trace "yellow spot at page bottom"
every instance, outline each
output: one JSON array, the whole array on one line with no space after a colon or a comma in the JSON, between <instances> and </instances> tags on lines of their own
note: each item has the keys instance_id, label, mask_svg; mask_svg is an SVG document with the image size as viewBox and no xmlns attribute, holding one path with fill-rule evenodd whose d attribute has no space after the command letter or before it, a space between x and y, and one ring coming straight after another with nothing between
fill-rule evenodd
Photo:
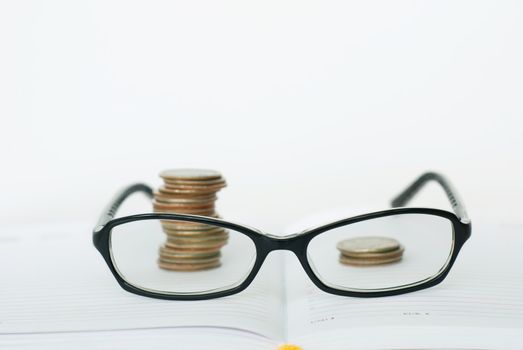
<instances>
[{"instance_id":1,"label":"yellow spot at page bottom","mask_svg":"<svg viewBox=\"0 0 523 350\"><path fill-rule=\"evenodd\" d=\"M277 350L302 350L302 348L298 346L290 344L282 344L284 345L279 346Z\"/></svg>"}]
</instances>

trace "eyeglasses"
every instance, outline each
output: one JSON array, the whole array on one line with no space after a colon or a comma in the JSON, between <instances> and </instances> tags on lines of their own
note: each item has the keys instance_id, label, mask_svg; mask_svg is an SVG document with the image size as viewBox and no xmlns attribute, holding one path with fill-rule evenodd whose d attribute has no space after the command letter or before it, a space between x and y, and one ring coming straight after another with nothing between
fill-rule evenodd
<instances>
[{"instance_id":1,"label":"eyeglasses","mask_svg":"<svg viewBox=\"0 0 523 350\"><path fill-rule=\"evenodd\" d=\"M352 217L283 237L263 233L258 230L217 218L185 214L161 213L148 213L114 218L119 207L133 193L142 192L152 199L154 193L149 186L142 184L131 185L118 194L103 213L93 233L93 243L105 260L114 276L123 289L133 293L154 298L177 300L196 300L216 298L234 294L244 290L252 282L269 253L276 250L288 250L294 253L312 282L323 291L337 295L357 297L380 297L407 293L435 286L444 280L455 261L461 248L471 234L471 224L463 204L453 187L442 175L430 172L422 175L392 201L392 209ZM158 262L159 247L166 241L166 232L181 227L181 233L196 228L210 233L205 239L212 239L212 232L227 236L227 243L212 254L205 255L205 251L192 251L184 271L165 270ZM429 181L435 181L442 186L453 208L453 212L432 208L404 207L415 194ZM200 261L207 259L209 268L201 271L191 271L190 258L200 254Z\"/></svg>"}]
</instances>

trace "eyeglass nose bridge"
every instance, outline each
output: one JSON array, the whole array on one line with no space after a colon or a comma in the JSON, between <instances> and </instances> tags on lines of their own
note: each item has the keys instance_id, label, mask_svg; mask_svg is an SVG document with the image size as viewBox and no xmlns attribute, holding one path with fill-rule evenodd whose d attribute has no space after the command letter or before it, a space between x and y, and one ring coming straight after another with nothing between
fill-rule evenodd
<instances>
[{"instance_id":1,"label":"eyeglass nose bridge","mask_svg":"<svg viewBox=\"0 0 523 350\"><path fill-rule=\"evenodd\" d=\"M265 239L265 245L268 252L280 250L290 251L298 255L306 248L308 241L303 236L299 234L295 234L286 236L279 236L268 234L264 235Z\"/></svg>"}]
</instances>

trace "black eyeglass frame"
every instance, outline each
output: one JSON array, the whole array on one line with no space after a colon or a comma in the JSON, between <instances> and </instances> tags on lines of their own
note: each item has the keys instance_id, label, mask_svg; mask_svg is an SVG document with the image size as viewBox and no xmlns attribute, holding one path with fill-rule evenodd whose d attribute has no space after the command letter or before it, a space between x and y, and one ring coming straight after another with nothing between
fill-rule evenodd
<instances>
[{"instance_id":1,"label":"black eyeglass frame","mask_svg":"<svg viewBox=\"0 0 523 350\"><path fill-rule=\"evenodd\" d=\"M243 225L215 218L185 214L159 213L146 213L114 218L118 209L129 196L138 192L145 193L148 197L153 198L153 189L145 184L134 184L125 188L115 196L100 218L97 225L93 231L93 243L106 262L115 278L123 289L132 293L153 298L172 300L202 300L217 298L235 294L240 292L247 288L254 279L268 254L276 250L289 250L295 254L309 277L316 286L327 293L344 296L357 297L382 297L408 293L432 287L442 282L450 271L463 245L471 237L471 222L462 201L449 181L442 175L433 172L429 172L422 175L394 199L391 203L393 208L385 210L356 216L340 220L298 233L282 237L264 233L256 229ZM113 262L110 245L111 232L114 227L127 223L141 220L181 220L218 226L245 234L254 242L256 249L256 257L253 267L243 282L231 288L207 293L162 293L139 288L125 280L119 273ZM321 233L340 227L367 220L399 214L424 214L438 216L448 219L452 224L454 232L453 248L447 263L437 274L417 283L386 289L365 291L347 290L334 288L327 285L315 274L307 258L307 247L311 240ZM434 208L412 207L404 207L408 202L426 183L434 180L443 187L452 206L454 212Z\"/></svg>"}]
</instances>

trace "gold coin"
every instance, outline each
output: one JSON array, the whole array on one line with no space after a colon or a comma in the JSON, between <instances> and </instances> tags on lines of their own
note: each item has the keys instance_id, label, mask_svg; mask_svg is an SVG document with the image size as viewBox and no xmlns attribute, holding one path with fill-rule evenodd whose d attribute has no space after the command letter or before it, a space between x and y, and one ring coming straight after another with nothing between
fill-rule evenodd
<instances>
[{"instance_id":1,"label":"gold coin","mask_svg":"<svg viewBox=\"0 0 523 350\"><path fill-rule=\"evenodd\" d=\"M156 213L188 214L194 215L205 216L211 216L215 214L215 210L213 209L193 209L181 208L175 209L159 205L154 205L153 208Z\"/></svg>"},{"instance_id":2,"label":"gold coin","mask_svg":"<svg viewBox=\"0 0 523 350\"><path fill-rule=\"evenodd\" d=\"M188 231L174 230L168 229L170 230L164 230L164 232L168 238L172 238L185 239L183 238L192 239L210 239L227 238L229 235L229 231L224 229L208 230L197 231L197 230Z\"/></svg>"},{"instance_id":3,"label":"gold coin","mask_svg":"<svg viewBox=\"0 0 523 350\"><path fill-rule=\"evenodd\" d=\"M198 258L209 258L220 257L221 255L220 251L200 251L202 252L196 251L181 251L170 248L164 245L160 247L159 252L160 256L163 256L170 259Z\"/></svg>"},{"instance_id":4,"label":"gold coin","mask_svg":"<svg viewBox=\"0 0 523 350\"><path fill-rule=\"evenodd\" d=\"M213 253L219 253L222 246L211 247L201 248L203 247L195 248L186 248L178 246L173 246L171 245L167 242L165 242L164 245L166 249L170 250L174 253L182 253L189 254L206 253L210 254Z\"/></svg>"},{"instance_id":5,"label":"gold coin","mask_svg":"<svg viewBox=\"0 0 523 350\"><path fill-rule=\"evenodd\" d=\"M188 264L204 264L212 262L219 261L220 259L220 255L207 257L188 257L180 258L163 255L160 255L160 261L167 263Z\"/></svg>"},{"instance_id":6,"label":"gold coin","mask_svg":"<svg viewBox=\"0 0 523 350\"><path fill-rule=\"evenodd\" d=\"M154 192L154 198L167 201L172 201L178 203L198 203L215 201L218 197L214 194L204 194L197 196L191 196L189 197L181 195L171 194L167 194L157 191Z\"/></svg>"},{"instance_id":7,"label":"gold coin","mask_svg":"<svg viewBox=\"0 0 523 350\"><path fill-rule=\"evenodd\" d=\"M224 234L228 232L227 230L220 227L211 227L211 229L193 230L188 230L184 228L180 229L173 229L169 227L163 227L164 233L168 235L179 236L215 236L213 235L219 236Z\"/></svg>"},{"instance_id":8,"label":"gold coin","mask_svg":"<svg viewBox=\"0 0 523 350\"><path fill-rule=\"evenodd\" d=\"M206 211L215 210L215 206L214 203L203 205L189 205L181 204L183 205L169 203L165 203L156 201L155 205L159 206L163 209L161 210L166 210L175 212L181 210L190 213L190 211L197 211L195 212L201 211L208 210Z\"/></svg>"},{"instance_id":9,"label":"gold coin","mask_svg":"<svg viewBox=\"0 0 523 350\"><path fill-rule=\"evenodd\" d=\"M162 178L169 180L177 180L175 179L186 180L201 181L218 179L222 177L220 173L214 170L204 169L195 169L184 168L180 169L171 169L163 171L158 175Z\"/></svg>"},{"instance_id":10,"label":"gold coin","mask_svg":"<svg viewBox=\"0 0 523 350\"><path fill-rule=\"evenodd\" d=\"M194 271L205 270L218 267L221 266L221 262L219 260L214 262L198 264L188 264L170 263L166 263L159 260L158 262L158 266L163 269L177 271Z\"/></svg>"},{"instance_id":11,"label":"gold coin","mask_svg":"<svg viewBox=\"0 0 523 350\"><path fill-rule=\"evenodd\" d=\"M153 200L153 204L157 204L168 207L169 206L176 207L180 206L187 207L195 207L210 206L214 206L215 202L215 200L200 201L188 202L190 201L184 201L180 202L175 199L167 199L163 197L159 197L161 198L154 198Z\"/></svg>"},{"instance_id":12,"label":"gold coin","mask_svg":"<svg viewBox=\"0 0 523 350\"><path fill-rule=\"evenodd\" d=\"M194 238L184 237L182 238L169 236L166 242L173 246L178 246L182 248L203 247L210 247L227 244L228 237L222 237L214 238L216 237L198 238Z\"/></svg>"},{"instance_id":13,"label":"gold coin","mask_svg":"<svg viewBox=\"0 0 523 350\"><path fill-rule=\"evenodd\" d=\"M156 201L153 201L153 208L155 212L161 211L166 212L175 212L198 215L211 215L215 213L214 206L210 207L197 208L187 207L183 207L160 203Z\"/></svg>"},{"instance_id":14,"label":"gold coin","mask_svg":"<svg viewBox=\"0 0 523 350\"><path fill-rule=\"evenodd\" d=\"M208 234L202 234L196 233L180 235L179 234L167 233L167 237L170 239L175 240L185 240L194 242L198 242L218 240L227 240L229 236L228 232L220 232L222 233Z\"/></svg>"},{"instance_id":15,"label":"gold coin","mask_svg":"<svg viewBox=\"0 0 523 350\"><path fill-rule=\"evenodd\" d=\"M204 225L203 223L201 227L187 226L180 226L176 225L163 225L163 229L166 234L183 235L206 235L219 234L227 231L227 229L218 226Z\"/></svg>"},{"instance_id":16,"label":"gold coin","mask_svg":"<svg viewBox=\"0 0 523 350\"><path fill-rule=\"evenodd\" d=\"M172 260L160 258L159 257L158 262L159 262L167 264L190 265L205 265L220 262L220 259L201 259L203 260L198 259L194 259L176 260Z\"/></svg>"},{"instance_id":17,"label":"gold coin","mask_svg":"<svg viewBox=\"0 0 523 350\"><path fill-rule=\"evenodd\" d=\"M348 265L361 266L368 266L377 265L388 264L400 261L402 259L402 255L381 259L383 258L375 258L371 259L367 258L354 258L348 257L344 255L340 255L339 259L340 263Z\"/></svg>"},{"instance_id":18,"label":"gold coin","mask_svg":"<svg viewBox=\"0 0 523 350\"><path fill-rule=\"evenodd\" d=\"M227 240L223 240L204 242L188 242L184 241L180 242L180 240L175 240L168 238L164 245L168 248L173 249L181 251L216 251L223 247L223 246L227 244Z\"/></svg>"},{"instance_id":19,"label":"gold coin","mask_svg":"<svg viewBox=\"0 0 523 350\"><path fill-rule=\"evenodd\" d=\"M207 261L207 262L219 260L220 256L219 254L215 254L212 256L202 256L194 255L179 256L175 256L164 254L159 254L160 261L161 260L167 262L175 262L184 263L188 262L193 263L197 263L198 261L203 262Z\"/></svg>"},{"instance_id":20,"label":"gold coin","mask_svg":"<svg viewBox=\"0 0 523 350\"><path fill-rule=\"evenodd\" d=\"M164 230L183 231L203 231L207 230L216 229L218 226L211 225L203 223L187 221L173 220L161 220L162 226ZM218 217L218 214L209 217Z\"/></svg>"},{"instance_id":21,"label":"gold coin","mask_svg":"<svg viewBox=\"0 0 523 350\"><path fill-rule=\"evenodd\" d=\"M392 238L385 237L371 236L363 236L361 237L357 237L340 241L336 247L344 254L348 254L353 255L368 253L382 253L391 251L399 249L400 244L398 241Z\"/></svg>"},{"instance_id":22,"label":"gold coin","mask_svg":"<svg viewBox=\"0 0 523 350\"><path fill-rule=\"evenodd\" d=\"M159 192L163 194L172 195L183 195L188 197L191 196L200 196L203 194L212 194L216 193L219 189L211 188L204 188L206 187L195 189L194 188L188 189L181 189L169 188L164 185L159 188Z\"/></svg>"},{"instance_id":23,"label":"gold coin","mask_svg":"<svg viewBox=\"0 0 523 350\"><path fill-rule=\"evenodd\" d=\"M166 233L167 237L171 239L175 239L182 240L184 239L194 241L202 241L217 240L221 239L223 240L228 239L229 235L228 232L222 232L210 234L201 234L197 232L196 233L186 234L182 234L182 235L174 233Z\"/></svg>"},{"instance_id":24,"label":"gold coin","mask_svg":"<svg viewBox=\"0 0 523 350\"><path fill-rule=\"evenodd\" d=\"M379 253L359 253L355 254L344 252L340 253L343 255L349 258L372 259L384 259L397 257L402 255L404 251L404 248L401 244L398 248L398 249L387 252Z\"/></svg>"},{"instance_id":25,"label":"gold coin","mask_svg":"<svg viewBox=\"0 0 523 350\"><path fill-rule=\"evenodd\" d=\"M184 208L205 209L214 208L215 206L215 202L213 201L201 202L192 202L194 203L186 202L180 202L162 199L163 198L155 198L155 203L166 206L169 206L173 208Z\"/></svg>"},{"instance_id":26,"label":"gold coin","mask_svg":"<svg viewBox=\"0 0 523 350\"><path fill-rule=\"evenodd\" d=\"M199 211L193 210L164 210L166 209L160 210L155 208L153 212L160 214L174 214L187 215L191 215L205 217L215 217L216 212L213 210L203 210ZM184 223L179 225L186 225L188 226L193 224L187 224Z\"/></svg>"}]
</instances>

